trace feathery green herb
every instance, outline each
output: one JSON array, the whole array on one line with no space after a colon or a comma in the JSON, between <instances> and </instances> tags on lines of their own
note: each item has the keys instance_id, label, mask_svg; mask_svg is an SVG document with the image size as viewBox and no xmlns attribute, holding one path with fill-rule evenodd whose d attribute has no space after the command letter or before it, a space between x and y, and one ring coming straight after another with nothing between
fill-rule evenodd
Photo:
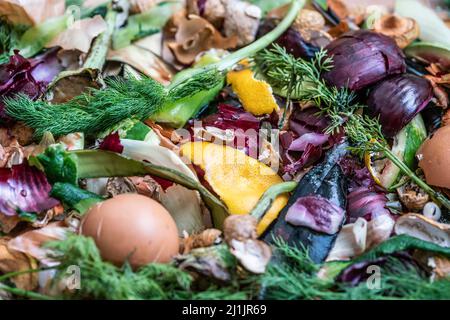
<instances>
[{"instance_id":1,"label":"feathery green herb","mask_svg":"<svg viewBox=\"0 0 450 320\"><path fill-rule=\"evenodd\" d=\"M121 79L107 80L107 89L99 90L94 89L88 93L77 97L66 103L54 105L44 101L34 101L23 95L5 100L5 111L7 115L35 129L35 135L38 139L46 132L51 132L55 137L75 132L83 132L89 135L104 131L116 124L128 118L146 119L149 115L155 113L162 104L165 98L165 90L160 84L148 77L141 80L130 79L126 80Z\"/></svg>"},{"instance_id":2,"label":"feathery green herb","mask_svg":"<svg viewBox=\"0 0 450 320\"><path fill-rule=\"evenodd\" d=\"M306 249L291 247L282 240L276 239L276 253L280 258L280 262L270 264L268 270L261 280L264 298L289 300L302 299L311 299L378 300L401 299L450 299L450 278L439 280L431 281L415 268L393 257L388 258L389 262L387 267L382 266L380 272L381 276L379 288L369 288L364 281L355 287L345 283L336 283L333 279L321 279L316 275L323 266L314 263L309 257Z\"/></svg>"},{"instance_id":3,"label":"feathery green herb","mask_svg":"<svg viewBox=\"0 0 450 320\"><path fill-rule=\"evenodd\" d=\"M201 291L195 291L193 287L193 277L187 272L177 268L170 264L163 264L151 263L134 271L126 264L120 268L102 260L99 252L92 238L76 235L70 235L66 240L53 242L48 245L55 252L54 257L61 263L58 267L57 279L61 279L67 275L66 269L75 264L80 268L81 284L80 289L68 294L67 298L78 299L82 298L95 299L223 299L242 299L249 298L249 292L245 290L241 291L232 284L221 286L211 283Z\"/></svg>"}]
</instances>

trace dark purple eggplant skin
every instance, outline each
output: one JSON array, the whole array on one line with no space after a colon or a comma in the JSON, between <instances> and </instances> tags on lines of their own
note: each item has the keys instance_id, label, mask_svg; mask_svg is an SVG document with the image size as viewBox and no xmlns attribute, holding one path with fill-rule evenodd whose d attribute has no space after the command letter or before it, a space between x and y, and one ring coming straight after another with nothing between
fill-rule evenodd
<instances>
[{"instance_id":1,"label":"dark purple eggplant skin","mask_svg":"<svg viewBox=\"0 0 450 320\"><path fill-rule=\"evenodd\" d=\"M297 58L310 59L314 57L319 48L311 44L306 42L302 37L299 32L294 29L295 28L290 27L274 42L281 46L285 48L287 52L291 54ZM258 33L258 38L266 34L275 28L278 22L273 19L266 19L260 26Z\"/></svg>"},{"instance_id":2,"label":"dark purple eggplant skin","mask_svg":"<svg viewBox=\"0 0 450 320\"><path fill-rule=\"evenodd\" d=\"M393 137L415 117L420 112L428 105L433 95L433 89L431 84L427 79L410 74L404 74L391 77L380 82L370 91L367 102L367 110L370 115L374 117L379 117L379 121L382 127L383 134L388 137Z\"/></svg>"},{"instance_id":3,"label":"dark purple eggplant skin","mask_svg":"<svg viewBox=\"0 0 450 320\"><path fill-rule=\"evenodd\" d=\"M331 235L314 231L309 228L301 226L294 226L286 222L285 218L288 210L296 201L300 197L312 195L319 195L327 199L345 210L346 206L346 179L338 163L348 152L348 144L344 142L330 150L322 163L316 166L305 175L299 183L296 189L276 221L269 228L263 236L263 240L269 243L273 243L275 238L280 237L289 244L299 247L305 247L308 251L310 258L316 263L320 263L325 260L333 246L338 233Z\"/></svg>"},{"instance_id":4,"label":"dark purple eggplant skin","mask_svg":"<svg viewBox=\"0 0 450 320\"><path fill-rule=\"evenodd\" d=\"M386 36L372 31L362 30L349 32L334 40L325 48L328 52L328 56L333 58L333 67L330 71L323 73L323 78L329 85L341 88L346 87L354 91L358 91L376 83L390 75L400 74L406 71L405 57L402 51L397 45L394 40Z\"/></svg>"}]
</instances>

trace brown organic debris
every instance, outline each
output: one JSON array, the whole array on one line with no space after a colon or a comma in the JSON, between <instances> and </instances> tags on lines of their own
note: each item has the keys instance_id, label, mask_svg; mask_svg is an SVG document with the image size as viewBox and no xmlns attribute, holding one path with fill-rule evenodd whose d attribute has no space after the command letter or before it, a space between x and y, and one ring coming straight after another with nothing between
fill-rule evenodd
<instances>
[{"instance_id":1,"label":"brown organic debris","mask_svg":"<svg viewBox=\"0 0 450 320\"><path fill-rule=\"evenodd\" d=\"M113 197L121 194L130 193L137 193L136 187L130 179L125 177L113 177L108 179L106 186L107 196L109 197Z\"/></svg>"},{"instance_id":2,"label":"brown organic debris","mask_svg":"<svg viewBox=\"0 0 450 320\"><path fill-rule=\"evenodd\" d=\"M272 251L269 245L262 241L251 239L241 241L233 239L230 244L230 250L231 252L245 269L255 274L263 274L266 270L267 265L270 261L272 255Z\"/></svg>"},{"instance_id":3,"label":"brown organic debris","mask_svg":"<svg viewBox=\"0 0 450 320\"><path fill-rule=\"evenodd\" d=\"M217 229L207 229L200 233L187 236L183 239L182 246L182 250L181 250L183 254L188 254L194 249L207 247L219 244L222 240L221 236L222 232Z\"/></svg>"},{"instance_id":4,"label":"brown organic debris","mask_svg":"<svg viewBox=\"0 0 450 320\"><path fill-rule=\"evenodd\" d=\"M65 0L0 0L0 10L2 18L6 18L6 20L15 25L26 25L30 26L38 24L53 17L59 16L63 14L65 9Z\"/></svg>"},{"instance_id":5,"label":"brown organic debris","mask_svg":"<svg viewBox=\"0 0 450 320\"><path fill-rule=\"evenodd\" d=\"M51 41L46 47L54 47L58 46L65 50L76 50L85 53L89 52L91 45L92 40L100 34L105 31L107 27L106 23L100 15L95 15L97 16L76 21L69 28L62 32Z\"/></svg>"},{"instance_id":6,"label":"brown organic debris","mask_svg":"<svg viewBox=\"0 0 450 320\"><path fill-rule=\"evenodd\" d=\"M193 63L197 55L202 52L212 48L223 49L227 49L236 48L239 38L235 35L231 37L223 37L220 33L213 25L206 20L196 15L188 15L187 18L183 12L179 12L173 16L171 20L167 24L165 29L164 46L167 47L178 62L185 65L189 65ZM171 62L170 56L163 48L163 55L165 59Z\"/></svg>"},{"instance_id":7,"label":"brown organic debris","mask_svg":"<svg viewBox=\"0 0 450 320\"><path fill-rule=\"evenodd\" d=\"M8 248L8 243L11 239L7 237L2 237L4 238L0 238L0 272L5 274L6 273L30 270L32 269L36 269L37 265L35 260L29 256L25 254ZM17 288L25 290L32 290L36 288L38 284L38 273L25 273L11 278L11 281L15 284Z\"/></svg>"},{"instance_id":8,"label":"brown organic debris","mask_svg":"<svg viewBox=\"0 0 450 320\"><path fill-rule=\"evenodd\" d=\"M413 211L418 211L422 210L425 205L429 200L429 195L415 184L411 183L407 183L407 184L402 186L397 189L397 191L399 198L402 203L408 210Z\"/></svg>"},{"instance_id":9,"label":"brown organic debris","mask_svg":"<svg viewBox=\"0 0 450 320\"><path fill-rule=\"evenodd\" d=\"M376 21L373 27L375 31L381 33L394 39L399 47L403 49L419 37L420 32L418 23L414 19L397 16L398 15L385 15L380 19Z\"/></svg>"},{"instance_id":10,"label":"brown organic debris","mask_svg":"<svg viewBox=\"0 0 450 320\"><path fill-rule=\"evenodd\" d=\"M200 9L198 5L200 1L196 0L187 0L186 4L188 13L200 16L207 20L217 28L220 29L223 25L223 23L227 15L226 10L224 4L225 0L207 0L204 4L204 8Z\"/></svg>"},{"instance_id":11,"label":"brown organic debris","mask_svg":"<svg viewBox=\"0 0 450 320\"><path fill-rule=\"evenodd\" d=\"M249 239L257 239L257 226L258 222L256 218L250 215L231 215L225 219L223 227L224 231L224 238L227 243L230 244L232 240L243 241Z\"/></svg>"}]
</instances>

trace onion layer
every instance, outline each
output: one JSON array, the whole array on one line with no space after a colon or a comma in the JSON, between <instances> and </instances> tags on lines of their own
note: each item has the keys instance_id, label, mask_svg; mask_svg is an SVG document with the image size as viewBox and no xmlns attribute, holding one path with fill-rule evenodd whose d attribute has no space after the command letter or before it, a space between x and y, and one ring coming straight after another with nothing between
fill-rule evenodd
<instances>
[{"instance_id":1,"label":"onion layer","mask_svg":"<svg viewBox=\"0 0 450 320\"><path fill-rule=\"evenodd\" d=\"M328 84L338 87L347 87L351 90L360 90L381 80L390 75L404 73L406 69L403 53L397 45L394 40L384 35L370 31L362 30L347 33L330 43L326 48L329 56L333 57L333 69L327 72L322 75Z\"/></svg>"},{"instance_id":2,"label":"onion layer","mask_svg":"<svg viewBox=\"0 0 450 320\"><path fill-rule=\"evenodd\" d=\"M431 83L426 79L410 74L405 74L392 77L381 82L374 87L371 91L367 102L369 113L373 116L378 117L384 133L387 137L392 137L400 131L404 127L422 110L426 107L432 98L433 92Z\"/></svg>"}]
</instances>

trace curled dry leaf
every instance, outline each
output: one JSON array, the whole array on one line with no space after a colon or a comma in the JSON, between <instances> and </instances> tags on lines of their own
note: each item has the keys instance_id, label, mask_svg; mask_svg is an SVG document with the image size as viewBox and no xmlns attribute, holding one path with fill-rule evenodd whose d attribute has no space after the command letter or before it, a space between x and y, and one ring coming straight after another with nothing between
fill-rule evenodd
<instances>
[{"instance_id":1,"label":"curled dry leaf","mask_svg":"<svg viewBox=\"0 0 450 320\"><path fill-rule=\"evenodd\" d=\"M223 37L217 29L210 23L206 20L198 16L194 15L185 16L183 12L179 12L173 16L166 26L165 31L165 37L164 45L168 47L179 63L187 65L192 64L195 60L196 56L201 52L212 48L225 49L235 48L237 44L238 40L237 36L227 37Z\"/></svg>"},{"instance_id":2,"label":"curled dry leaf","mask_svg":"<svg viewBox=\"0 0 450 320\"><path fill-rule=\"evenodd\" d=\"M223 232L217 229L208 229L196 234L186 235L182 242L182 250L183 254L187 254L194 249L208 247L214 245L220 244L222 240L221 236Z\"/></svg>"},{"instance_id":3,"label":"curled dry leaf","mask_svg":"<svg viewBox=\"0 0 450 320\"><path fill-rule=\"evenodd\" d=\"M43 245L50 241L61 240L65 239L68 231L74 231L63 221L59 221L57 222L53 222L42 228L28 231L10 240L8 244L8 248L33 257L42 263L48 266L55 265L55 262L49 256L50 250Z\"/></svg>"},{"instance_id":4,"label":"curled dry leaf","mask_svg":"<svg viewBox=\"0 0 450 320\"><path fill-rule=\"evenodd\" d=\"M110 50L108 54L107 60L121 62L129 65L149 77L165 85L169 84L173 75L168 66L158 57L152 52L137 45L132 45L116 50Z\"/></svg>"},{"instance_id":5,"label":"curled dry leaf","mask_svg":"<svg viewBox=\"0 0 450 320\"><path fill-rule=\"evenodd\" d=\"M236 257L239 262L246 270L251 272L255 274L263 274L266 270L267 265L270 261L272 255L272 251L269 245L262 241L253 239L249 239L241 241L233 239L230 244L230 250L232 254Z\"/></svg>"},{"instance_id":6,"label":"curled dry leaf","mask_svg":"<svg viewBox=\"0 0 450 320\"><path fill-rule=\"evenodd\" d=\"M65 9L65 0L0 0L0 10L2 18L6 18L11 23L15 25L35 25L53 17L59 16L63 14Z\"/></svg>"},{"instance_id":7,"label":"curled dry leaf","mask_svg":"<svg viewBox=\"0 0 450 320\"><path fill-rule=\"evenodd\" d=\"M186 5L188 14L193 14L202 17L219 29L223 26L223 23L226 17L226 11L224 3L224 0L208 0L204 1L192 0L187 0Z\"/></svg>"},{"instance_id":8,"label":"curled dry leaf","mask_svg":"<svg viewBox=\"0 0 450 320\"><path fill-rule=\"evenodd\" d=\"M402 17L393 14L391 15L386 15L382 17L374 23L373 27L375 31L386 35L394 39L399 47L403 49L406 47L419 37L420 32L418 23L414 19Z\"/></svg>"},{"instance_id":9,"label":"curled dry leaf","mask_svg":"<svg viewBox=\"0 0 450 320\"><path fill-rule=\"evenodd\" d=\"M10 238L5 237L0 239L0 273L6 273L36 269L37 267L36 261L31 257L25 254L12 249L8 245ZM37 273L25 273L11 278L11 280L16 286L17 288L25 290L32 290L36 288L38 284L38 278Z\"/></svg>"},{"instance_id":10,"label":"curled dry leaf","mask_svg":"<svg viewBox=\"0 0 450 320\"><path fill-rule=\"evenodd\" d=\"M450 224L445 224L439 223L422 215L412 213L401 216L395 223L395 233L399 235L404 234L426 241L434 243L443 247L450 247Z\"/></svg>"},{"instance_id":11,"label":"curled dry leaf","mask_svg":"<svg viewBox=\"0 0 450 320\"><path fill-rule=\"evenodd\" d=\"M89 51L93 39L106 30L107 26L105 20L99 15L95 15L97 16L76 21L69 28L62 32L49 43L48 42L47 47L54 47L58 46L65 50L77 50L86 53Z\"/></svg>"}]
</instances>

